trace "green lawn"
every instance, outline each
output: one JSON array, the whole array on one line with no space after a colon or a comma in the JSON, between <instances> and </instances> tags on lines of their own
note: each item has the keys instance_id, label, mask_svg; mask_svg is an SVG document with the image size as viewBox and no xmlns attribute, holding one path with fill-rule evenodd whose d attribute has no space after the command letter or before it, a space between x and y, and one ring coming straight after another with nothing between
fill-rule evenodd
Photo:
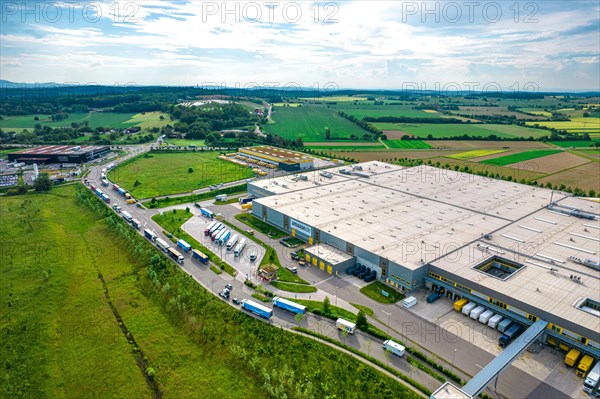
<instances>
[{"instance_id":1,"label":"green lawn","mask_svg":"<svg viewBox=\"0 0 600 399\"><path fill-rule=\"evenodd\" d=\"M289 237L283 240L283 244L291 248L293 248L301 245L305 243L304 241L296 237Z\"/></svg>"},{"instance_id":2,"label":"green lawn","mask_svg":"<svg viewBox=\"0 0 600 399\"><path fill-rule=\"evenodd\" d=\"M0 159L5 158L6 158L8 154L21 150L22 150L22 148L12 147L11 148L1 149L0 150Z\"/></svg>"},{"instance_id":3,"label":"green lawn","mask_svg":"<svg viewBox=\"0 0 600 399\"><path fill-rule=\"evenodd\" d=\"M184 139L166 138L164 141L165 144L173 145L178 146L192 146L201 147L205 145L205 141L203 140Z\"/></svg>"},{"instance_id":4,"label":"green lawn","mask_svg":"<svg viewBox=\"0 0 600 399\"><path fill-rule=\"evenodd\" d=\"M387 304L391 304L395 303L404 298L404 295L392 288L379 281L376 281L360 289L360 292L372 299L380 303ZM387 297L381 293L384 291L388 293Z\"/></svg>"},{"instance_id":5,"label":"green lawn","mask_svg":"<svg viewBox=\"0 0 600 399\"><path fill-rule=\"evenodd\" d=\"M483 124L403 124L381 123L374 123L375 126L382 130L393 130L405 132L416 137L425 138L430 134L435 138L442 138L459 137L463 135L486 137L493 135L502 138L539 137L549 135L549 132L539 129L528 128L515 125Z\"/></svg>"},{"instance_id":6,"label":"green lawn","mask_svg":"<svg viewBox=\"0 0 600 399\"><path fill-rule=\"evenodd\" d=\"M503 166L511 164L529 160L538 158L554 154L561 152L561 150L534 150L530 151L527 151L496 158L481 161L481 163L486 164L492 165Z\"/></svg>"},{"instance_id":7,"label":"green lawn","mask_svg":"<svg viewBox=\"0 0 600 399\"><path fill-rule=\"evenodd\" d=\"M150 152L125 162L109 172L110 179L124 188L137 198L151 198L157 196L189 192L215 184L245 179L254 176L253 172L249 169L218 159L219 152ZM189 172L190 167L193 171ZM139 184L135 185L136 180Z\"/></svg>"},{"instance_id":8,"label":"green lawn","mask_svg":"<svg viewBox=\"0 0 600 399\"><path fill-rule=\"evenodd\" d=\"M385 150L385 147L383 145L363 146L350 146L352 145L344 146L312 146L310 145L306 148L317 150L329 150L334 151L338 150L343 151L378 151Z\"/></svg>"},{"instance_id":9,"label":"green lawn","mask_svg":"<svg viewBox=\"0 0 600 399\"><path fill-rule=\"evenodd\" d=\"M317 291L316 287L310 285L298 284L289 283L280 281L275 281L270 284L274 287L284 291L302 293L308 293Z\"/></svg>"},{"instance_id":10,"label":"green lawn","mask_svg":"<svg viewBox=\"0 0 600 399\"><path fill-rule=\"evenodd\" d=\"M406 149L427 149L432 147L430 145L421 140L387 140L383 142L390 148L397 149L397 148Z\"/></svg>"},{"instance_id":11,"label":"green lawn","mask_svg":"<svg viewBox=\"0 0 600 399\"><path fill-rule=\"evenodd\" d=\"M69 114L69 118L55 122L50 119L50 115L44 115L40 114L36 115L12 116L3 116L3 120L0 120L0 128L5 129L33 129L35 124L47 125L54 128L59 127L70 127L72 122L81 123L87 121L91 128L102 127L121 128L125 128L136 125L136 122L128 122L137 114L133 113L92 112L88 113L78 113ZM37 121L34 119L36 116L40 119Z\"/></svg>"},{"instance_id":12,"label":"green lawn","mask_svg":"<svg viewBox=\"0 0 600 399\"><path fill-rule=\"evenodd\" d=\"M331 133L331 138L347 138L354 134L361 139L365 133L370 135L370 133L338 115L336 109L321 107L301 106L303 107L273 107L272 118L276 123L264 125L264 130L269 133L275 134L288 139L294 139L301 136L305 143L310 142L321 142L326 140L325 132L325 128L328 127Z\"/></svg>"},{"instance_id":13,"label":"green lawn","mask_svg":"<svg viewBox=\"0 0 600 399\"><path fill-rule=\"evenodd\" d=\"M171 125L175 122L170 120L170 116L165 113L156 111L158 112L151 112L139 113L133 116L128 120L124 123L133 123L133 126L138 126L144 129L148 129L154 127L162 127L171 124ZM160 118L162 115L162 119Z\"/></svg>"},{"instance_id":14,"label":"green lawn","mask_svg":"<svg viewBox=\"0 0 600 399\"><path fill-rule=\"evenodd\" d=\"M455 159L463 160L468 159L482 157L499 153L505 152L508 150L471 150L473 151L468 151L450 155L448 157Z\"/></svg>"},{"instance_id":15,"label":"green lawn","mask_svg":"<svg viewBox=\"0 0 600 399\"><path fill-rule=\"evenodd\" d=\"M275 239L279 239L285 237L289 234L280 230L273 226L249 214L242 213L235 216L236 219L246 224L252 228L266 235L271 238Z\"/></svg>"},{"instance_id":16,"label":"green lawn","mask_svg":"<svg viewBox=\"0 0 600 399\"><path fill-rule=\"evenodd\" d=\"M550 143L564 148L573 147L595 147L595 143L600 143L600 140L592 140L590 141L550 141Z\"/></svg>"}]
</instances>

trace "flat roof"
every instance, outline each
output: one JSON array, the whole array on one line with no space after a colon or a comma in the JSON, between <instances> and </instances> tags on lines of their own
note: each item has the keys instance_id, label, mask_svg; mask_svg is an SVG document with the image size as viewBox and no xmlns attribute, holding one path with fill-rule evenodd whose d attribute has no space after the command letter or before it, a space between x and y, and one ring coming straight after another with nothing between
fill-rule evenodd
<instances>
[{"instance_id":1,"label":"flat roof","mask_svg":"<svg viewBox=\"0 0 600 399\"><path fill-rule=\"evenodd\" d=\"M42 146L33 148L28 148L21 151L16 152L13 154L26 155L78 155L93 151L102 150L100 149L109 148L106 146L88 146L84 145L80 146L66 145L50 145L46 146Z\"/></svg>"},{"instance_id":2,"label":"flat roof","mask_svg":"<svg viewBox=\"0 0 600 399\"><path fill-rule=\"evenodd\" d=\"M330 264L334 266L338 264L354 258L355 257L339 249L327 244L323 243L319 243L319 244L309 247L304 250L305 252L324 260L327 260Z\"/></svg>"},{"instance_id":3,"label":"flat roof","mask_svg":"<svg viewBox=\"0 0 600 399\"><path fill-rule=\"evenodd\" d=\"M369 178L339 174L339 168L334 168L334 178L331 183L317 185L304 181L287 184L285 190L278 190L271 185L281 186L283 178L273 179L268 187L281 194L254 200L259 203L337 237L356 246L413 270L509 224L515 220L547 205L552 194L550 190L455 172L450 179L439 169L427 166L403 168L378 162L362 163L362 172L370 173ZM554 193L554 200L564 198L566 194ZM255 184L260 187L262 181Z\"/></svg>"},{"instance_id":4,"label":"flat roof","mask_svg":"<svg viewBox=\"0 0 600 399\"><path fill-rule=\"evenodd\" d=\"M472 396L467 394L459 388L455 386L449 382L445 382L442 386L432 393L431 398L436 399L472 399Z\"/></svg>"},{"instance_id":5,"label":"flat roof","mask_svg":"<svg viewBox=\"0 0 600 399\"><path fill-rule=\"evenodd\" d=\"M313 159L313 157L307 154L295 151L269 146L263 145L265 146L257 146L241 148L240 152L249 154L261 157L262 156L269 158L276 158L271 160L276 160L287 163L296 162L308 161Z\"/></svg>"}]
</instances>

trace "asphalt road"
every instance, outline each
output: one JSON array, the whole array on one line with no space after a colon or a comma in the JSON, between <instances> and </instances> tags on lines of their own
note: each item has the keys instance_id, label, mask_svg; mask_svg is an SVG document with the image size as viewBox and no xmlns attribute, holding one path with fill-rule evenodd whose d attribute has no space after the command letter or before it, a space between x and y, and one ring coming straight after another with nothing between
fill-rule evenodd
<instances>
[{"instance_id":1,"label":"asphalt road","mask_svg":"<svg viewBox=\"0 0 600 399\"><path fill-rule=\"evenodd\" d=\"M436 354L435 359L447 368L452 367L448 360L454 356L453 367L456 372L462 371L472 376L493 359L492 355L460 337L454 336L444 331L438 326L409 312L400 305L382 305L363 295L358 294L356 289L344 289L350 284L341 282L336 279L325 280L327 276L318 268L302 268L300 272L301 277L309 281L321 281L318 287L321 293L325 293L336 300L339 306L354 310L349 303L357 303L373 309L376 315L382 315L386 322L370 318L372 324L386 332L389 312L389 328L392 336L396 336L406 342L410 341L423 347L425 352ZM513 398L537 398L541 399L568 398L562 392L511 365L501 375L498 381L497 390L502 396ZM227 282L233 285L232 297L243 299L251 299L252 290L228 274L215 275L208 267L192 260L189 254L184 254L185 260L181 268L205 288L217 295ZM362 332L352 337L337 337L345 343L386 362L433 390L441 384L429 376L408 364L405 359L395 358L387 358L378 340L366 337ZM111 207L115 202L143 224L139 231L142 236L144 227L152 230L160 237L169 242L168 238L162 234L162 228L152 220L151 216L157 210L148 210L124 203L126 199L111 188L101 186L101 170L104 166L94 166L88 177L89 182L99 187L111 198ZM334 321L323 319L313 315L308 315L303 326L327 334L337 334ZM283 265L296 265L289 257L290 250L278 242L256 232L256 236L275 248ZM293 315L276 308L271 324L287 327L297 324ZM238 225L246 227L231 216L237 211L231 206L221 206L220 211L227 220ZM151 145L137 146L134 151L114 163L119 163L149 149ZM318 295L313 294L313 298L317 299Z\"/></svg>"}]
</instances>

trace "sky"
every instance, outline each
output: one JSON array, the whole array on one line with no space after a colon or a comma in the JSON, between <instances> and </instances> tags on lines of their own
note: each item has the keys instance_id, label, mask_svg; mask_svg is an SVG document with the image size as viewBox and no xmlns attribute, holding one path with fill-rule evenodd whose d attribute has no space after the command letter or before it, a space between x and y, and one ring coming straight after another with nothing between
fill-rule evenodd
<instances>
[{"instance_id":1,"label":"sky","mask_svg":"<svg viewBox=\"0 0 600 399\"><path fill-rule=\"evenodd\" d=\"M328 2L306 1L110 1L30 2L1 0L0 5L0 79L33 83L52 82L68 84L225 86L230 87L271 87L298 86L332 90L336 88L374 89L418 89L443 91L464 90L487 91L600 90L600 7L598 1L336 1Z\"/></svg>"}]
</instances>

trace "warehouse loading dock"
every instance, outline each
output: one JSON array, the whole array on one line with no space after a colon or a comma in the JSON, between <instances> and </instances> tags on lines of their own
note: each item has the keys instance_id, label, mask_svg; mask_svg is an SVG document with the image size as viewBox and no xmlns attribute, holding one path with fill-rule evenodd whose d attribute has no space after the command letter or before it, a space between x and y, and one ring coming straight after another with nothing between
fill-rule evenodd
<instances>
[{"instance_id":1,"label":"warehouse loading dock","mask_svg":"<svg viewBox=\"0 0 600 399\"><path fill-rule=\"evenodd\" d=\"M356 258L353 256L331 246L326 244L320 244L304 249L306 263L314 267L318 267L329 274L337 276L339 273L356 264Z\"/></svg>"}]
</instances>

